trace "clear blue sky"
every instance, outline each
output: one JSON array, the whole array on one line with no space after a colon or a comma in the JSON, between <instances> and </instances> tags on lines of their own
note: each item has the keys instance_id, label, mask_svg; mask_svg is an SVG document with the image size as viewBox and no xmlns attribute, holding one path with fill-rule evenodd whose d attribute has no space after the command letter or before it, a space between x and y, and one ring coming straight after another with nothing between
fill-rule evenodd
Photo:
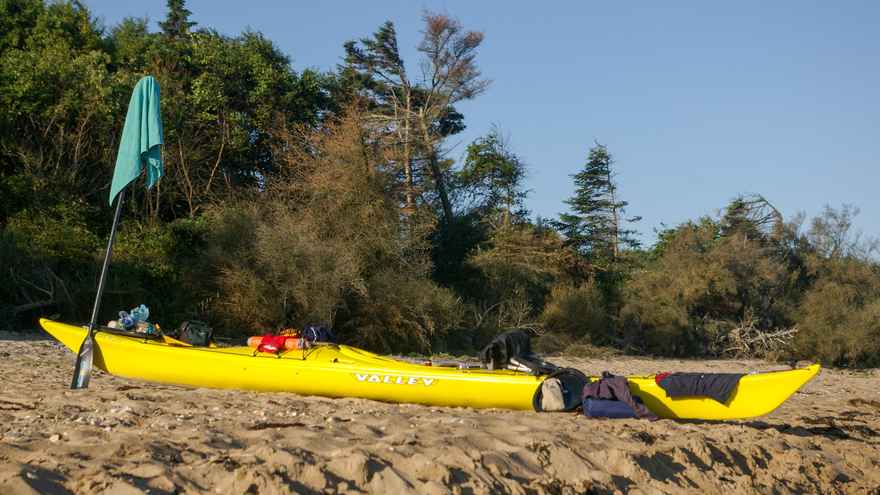
<instances>
[{"instance_id":1,"label":"clear blue sky","mask_svg":"<svg viewBox=\"0 0 880 495\"><path fill-rule=\"evenodd\" d=\"M494 81L486 94L459 107L469 128L454 139L453 157L460 157L466 144L497 123L509 137L513 148L529 165L527 206L536 214L552 217L566 208L562 201L574 191L570 176L579 170L594 139L607 145L617 161L618 180L623 197L630 202L629 213L644 217L638 226L646 241L653 241L653 229L714 213L738 193L762 193L788 217L801 210L812 216L826 203L836 207L846 202L862 208L856 226L870 236L880 236L880 22L880 2L869 0L841 2L804 1L676 2L637 2L389 1L267 1L191 0L187 4L198 24L233 36L248 28L262 32L289 55L296 71L307 67L330 71L341 61L344 41L370 35L385 19L394 21L411 70L416 69L416 50L424 8L458 17L466 28L483 31L487 37L477 59L486 77ZM165 14L165 0L85 0L86 5L110 27L126 16L149 17L153 30Z\"/></svg>"}]
</instances>

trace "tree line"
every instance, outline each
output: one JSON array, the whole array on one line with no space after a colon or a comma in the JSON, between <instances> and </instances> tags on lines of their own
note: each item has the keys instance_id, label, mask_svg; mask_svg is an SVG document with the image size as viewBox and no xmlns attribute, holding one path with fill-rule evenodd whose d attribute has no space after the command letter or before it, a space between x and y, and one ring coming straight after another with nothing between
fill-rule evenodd
<instances>
[{"instance_id":1,"label":"tree line","mask_svg":"<svg viewBox=\"0 0 880 495\"><path fill-rule=\"evenodd\" d=\"M417 60L403 60L394 23L386 22L371 35L340 46L341 63L332 71L297 70L273 42L254 30L231 36L194 24L183 0L168 0L167 16L152 31L146 19L129 18L108 29L77 1L0 0L0 278L0 327L32 326L37 314L83 321L88 315L111 212L107 197L115 154L131 88L145 74L155 75L162 88L165 178L150 192L136 186L127 197L103 311L105 320L137 303L146 302L158 324L172 327L184 319L203 319L230 337L316 322L331 323L345 341L383 352L472 352L497 333L512 328L533 328L543 351L640 353L682 356L755 356L782 359L809 358L843 366L880 365L880 280L873 241L858 237L852 227L855 207L829 208L815 219L784 218L764 196L746 194L719 205L722 211L661 230L651 247L638 243L637 220L616 184L614 154L600 143L585 143L585 161L573 178L575 192L557 218L533 218L525 206L527 166L499 127L469 143L460 161L451 156L448 141L467 124L456 106L491 89L476 61L484 36L446 15L425 13Z\"/></svg>"}]
</instances>

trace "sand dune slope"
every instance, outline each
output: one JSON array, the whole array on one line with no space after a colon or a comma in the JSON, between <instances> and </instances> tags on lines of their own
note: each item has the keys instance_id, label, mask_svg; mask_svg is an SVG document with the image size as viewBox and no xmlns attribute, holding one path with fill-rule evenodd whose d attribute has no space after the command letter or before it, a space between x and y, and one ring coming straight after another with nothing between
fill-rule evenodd
<instances>
[{"instance_id":1,"label":"sand dune slope","mask_svg":"<svg viewBox=\"0 0 880 495\"><path fill-rule=\"evenodd\" d=\"M186 389L125 380L97 373L88 392L67 390L75 357L51 341L25 339L0 334L0 493L293 493L728 493L878 493L880 477L880 373L827 370L773 414L757 420L717 423L621 420L597 421L574 415L396 405L353 399L334 400L291 395ZM770 370L781 366L751 361L706 361L642 360L626 358L612 361L558 360L588 372L645 373L668 370L711 371Z\"/></svg>"}]
</instances>

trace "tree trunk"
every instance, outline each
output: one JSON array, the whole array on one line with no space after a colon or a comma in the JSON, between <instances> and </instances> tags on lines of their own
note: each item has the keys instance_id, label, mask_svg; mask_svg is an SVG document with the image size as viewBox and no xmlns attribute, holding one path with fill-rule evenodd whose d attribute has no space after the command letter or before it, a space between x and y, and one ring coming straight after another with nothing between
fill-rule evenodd
<instances>
[{"instance_id":1,"label":"tree trunk","mask_svg":"<svg viewBox=\"0 0 880 495\"><path fill-rule=\"evenodd\" d=\"M179 170L182 172L184 180L184 188L185 196L189 209L189 215L191 219L195 217L194 194L194 187L191 179L189 175L189 171L185 163L184 154L182 143L182 140L178 140L179 162Z\"/></svg>"},{"instance_id":2,"label":"tree trunk","mask_svg":"<svg viewBox=\"0 0 880 495\"><path fill-rule=\"evenodd\" d=\"M606 178L610 195L611 208L612 214L612 234L611 238L612 244L612 264L617 262L619 255L619 242L620 228L619 209L616 200L615 187L613 183L613 179L611 173L610 166L608 167Z\"/></svg>"},{"instance_id":3,"label":"tree trunk","mask_svg":"<svg viewBox=\"0 0 880 495\"><path fill-rule=\"evenodd\" d=\"M430 134L428 121L428 117L422 108L419 115L419 123L422 136L422 144L427 152L429 165L441 203L444 214L443 217L443 224L448 225L451 223L453 215L450 201L448 195L444 178L439 163L437 148Z\"/></svg>"},{"instance_id":4,"label":"tree trunk","mask_svg":"<svg viewBox=\"0 0 880 495\"><path fill-rule=\"evenodd\" d=\"M443 223L448 226L451 223L453 214L445 183L445 180L440 169L436 150L433 145L429 151L429 163L431 170L441 202L444 214Z\"/></svg>"},{"instance_id":5,"label":"tree trunk","mask_svg":"<svg viewBox=\"0 0 880 495\"><path fill-rule=\"evenodd\" d=\"M406 94L405 108L403 114L403 162L405 174L405 199L407 211L411 213L414 209L415 198L414 185L410 139L411 107L411 96L408 90Z\"/></svg>"}]
</instances>

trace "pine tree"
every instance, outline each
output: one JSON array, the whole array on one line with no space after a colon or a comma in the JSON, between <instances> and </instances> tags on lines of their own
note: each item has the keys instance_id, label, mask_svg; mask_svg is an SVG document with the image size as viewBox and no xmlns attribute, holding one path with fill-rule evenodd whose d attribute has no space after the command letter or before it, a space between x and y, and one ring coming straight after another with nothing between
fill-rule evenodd
<instances>
[{"instance_id":1,"label":"pine tree","mask_svg":"<svg viewBox=\"0 0 880 495\"><path fill-rule=\"evenodd\" d=\"M575 195L565 201L572 211L563 214L552 224L565 236L567 245L572 246L591 263L601 270L609 270L620 258L621 248L637 248L639 244L635 236L635 231L624 227L624 223L637 222L640 218L623 218L628 203L619 199L613 173L613 158L604 145L597 143L589 152L588 160L583 170L573 176L576 187Z\"/></svg>"},{"instance_id":2,"label":"pine tree","mask_svg":"<svg viewBox=\"0 0 880 495\"><path fill-rule=\"evenodd\" d=\"M522 188L526 173L526 166L520 158L510 150L510 146L499 128L494 127L487 135L479 138L467 146L465 161L461 170L455 174L456 184L461 194L471 200L473 211L490 220L497 227L526 219L528 212L523 204L528 192Z\"/></svg>"},{"instance_id":3,"label":"pine tree","mask_svg":"<svg viewBox=\"0 0 880 495\"><path fill-rule=\"evenodd\" d=\"M158 24L168 37L175 39L183 37L189 34L190 28L196 25L196 23L188 20L192 12L185 7L185 0L167 0L167 7L168 11L165 21Z\"/></svg>"}]
</instances>

